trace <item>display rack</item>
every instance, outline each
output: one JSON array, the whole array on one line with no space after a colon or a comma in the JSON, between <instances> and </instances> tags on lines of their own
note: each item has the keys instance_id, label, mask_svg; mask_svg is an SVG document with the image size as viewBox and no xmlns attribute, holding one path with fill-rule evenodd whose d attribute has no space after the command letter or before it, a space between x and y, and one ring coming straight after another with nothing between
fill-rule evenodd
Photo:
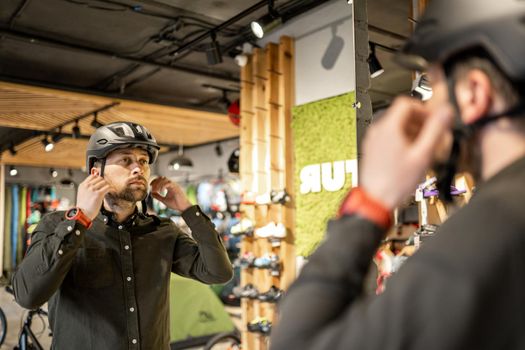
<instances>
[{"instance_id":1,"label":"display rack","mask_svg":"<svg viewBox=\"0 0 525 350\"><path fill-rule=\"evenodd\" d=\"M248 57L248 61L241 71L241 91L240 106L241 110L240 137L241 150L240 159L240 175L246 197L268 194L273 190L286 190L292 199L284 204L267 204L261 205L250 203L241 204L241 212L244 217L253 221L256 228L265 227L269 222L282 223L286 228L287 234L284 239L271 242L267 238L244 237L241 244L241 255L250 252L259 257L267 253L273 253L279 257L280 269L278 275L268 269L246 268L241 271L241 287L251 283L262 293L273 286L285 290L295 278L294 227L294 191L293 180L294 176L291 131L291 108L293 104L293 86L294 82L293 63L293 40L288 37L281 37L279 44L270 43L263 49L256 48ZM257 318L264 317L274 325L277 321L276 304L243 298L241 303L243 324L242 335L243 348L251 350L264 350L269 348L268 335L248 331L247 324Z\"/></svg>"}]
</instances>

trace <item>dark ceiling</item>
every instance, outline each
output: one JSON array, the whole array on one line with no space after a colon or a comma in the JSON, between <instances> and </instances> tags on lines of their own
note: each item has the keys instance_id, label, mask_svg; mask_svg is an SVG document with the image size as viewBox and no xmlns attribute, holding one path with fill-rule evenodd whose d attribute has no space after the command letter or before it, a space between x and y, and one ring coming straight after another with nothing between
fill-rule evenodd
<instances>
[{"instance_id":1,"label":"dark ceiling","mask_svg":"<svg viewBox=\"0 0 525 350\"><path fill-rule=\"evenodd\" d=\"M239 68L232 59L244 42L254 42L255 38L251 33L249 24L252 20L260 18L268 13L267 1L241 0L234 1L184 0L151 0L147 1L113 0L2 0L0 7L0 80L34 83L55 87L158 103L219 111L224 109L225 96L228 100L238 98L239 80ZM274 2L276 10L289 18L325 2L317 0L283 0ZM208 63L206 51L211 49L213 31L222 54L223 62L212 65ZM240 14L239 18L230 23L224 23Z\"/></svg>"},{"instance_id":2,"label":"dark ceiling","mask_svg":"<svg viewBox=\"0 0 525 350\"><path fill-rule=\"evenodd\" d=\"M257 44L249 27L250 21L268 16L268 1L241 0L0 0L0 81L28 84L161 104L220 112L224 112L228 102L238 98L240 68L233 59L246 42ZM408 34L408 0L368 0L369 23L380 30L371 31L371 39L395 49L400 46L404 35ZM382 62L386 61L387 71L382 77L373 81L371 93L373 102L387 104L395 94L405 91L410 83L410 75L395 69L388 63L392 50L380 50L378 55ZM290 19L326 2L328 0L274 0L275 8L285 21ZM33 131L0 127L0 149L6 149L9 142L17 143L33 135ZM211 65L207 58L207 51L211 50L213 35L220 48L223 62ZM397 37L388 33L402 33Z\"/></svg>"}]
</instances>

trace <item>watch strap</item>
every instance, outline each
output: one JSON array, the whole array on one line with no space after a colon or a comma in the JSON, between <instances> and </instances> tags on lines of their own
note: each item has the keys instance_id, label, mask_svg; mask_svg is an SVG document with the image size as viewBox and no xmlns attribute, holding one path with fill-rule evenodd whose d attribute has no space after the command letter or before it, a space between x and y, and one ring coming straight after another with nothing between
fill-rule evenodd
<instances>
[{"instance_id":1,"label":"watch strap","mask_svg":"<svg viewBox=\"0 0 525 350\"><path fill-rule=\"evenodd\" d=\"M74 207L66 211L65 216L66 220L73 220L77 221L81 224L88 229L92 226L92 220L84 214L82 210L78 207Z\"/></svg>"},{"instance_id":2,"label":"watch strap","mask_svg":"<svg viewBox=\"0 0 525 350\"><path fill-rule=\"evenodd\" d=\"M381 228L387 229L392 225L391 213L382 203L368 195L368 194L362 187L356 187L351 190L342 203L337 216L350 215L358 215L367 219L373 222Z\"/></svg>"}]
</instances>

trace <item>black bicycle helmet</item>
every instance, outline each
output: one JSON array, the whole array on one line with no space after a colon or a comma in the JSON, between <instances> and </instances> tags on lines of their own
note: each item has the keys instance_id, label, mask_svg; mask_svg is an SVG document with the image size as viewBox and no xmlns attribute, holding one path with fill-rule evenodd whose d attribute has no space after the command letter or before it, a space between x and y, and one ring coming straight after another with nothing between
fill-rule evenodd
<instances>
[{"instance_id":1,"label":"black bicycle helmet","mask_svg":"<svg viewBox=\"0 0 525 350\"><path fill-rule=\"evenodd\" d=\"M144 126L130 122L115 122L98 128L90 138L87 148L86 155L86 167L88 174L96 160L104 160L109 153L117 149L132 147L136 147L144 149L149 155L149 163L151 164L155 162L160 148L155 139L151 134Z\"/></svg>"},{"instance_id":2,"label":"black bicycle helmet","mask_svg":"<svg viewBox=\"0 0 525 350\"><path fill-rule=\"evenodd\" d=\"M525 80L525 46L523 42L525 38L525 0L432 0L416 26L414 33L406 43L397 59L399 63L411 69L424 70L431 63L446 64L447 60L457 54L470 49L483 49L506 75L512 81L517 82Z\"/></svg>"}]
</instances>

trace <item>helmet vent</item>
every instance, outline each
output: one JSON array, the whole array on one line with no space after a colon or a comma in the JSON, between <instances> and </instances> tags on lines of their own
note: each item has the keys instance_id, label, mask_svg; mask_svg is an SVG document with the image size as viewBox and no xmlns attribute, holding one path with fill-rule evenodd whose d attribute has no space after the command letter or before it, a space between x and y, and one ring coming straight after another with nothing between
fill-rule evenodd
<instances>
[{"instance_id":1,"label":"helmet vent","mask_svg":"<svg viewBox=\"0 0 525 350\"><path fill-rule=\"evenodd\" d=\"M101 139L97 140L97 143L101 145L104 145L108 143L108 140L106 139Z\"/></svg>"},{"instance_id":2,"label":"helmet vent","mask_svg":"<svg viewBox=\"0 0 525 350\"><path fill-rule=\"evenodd\" d=\"M124 129L121 127L114 127L113 130L118 136L123 137L126 135Z\"/></svg>"}]
</instances>

